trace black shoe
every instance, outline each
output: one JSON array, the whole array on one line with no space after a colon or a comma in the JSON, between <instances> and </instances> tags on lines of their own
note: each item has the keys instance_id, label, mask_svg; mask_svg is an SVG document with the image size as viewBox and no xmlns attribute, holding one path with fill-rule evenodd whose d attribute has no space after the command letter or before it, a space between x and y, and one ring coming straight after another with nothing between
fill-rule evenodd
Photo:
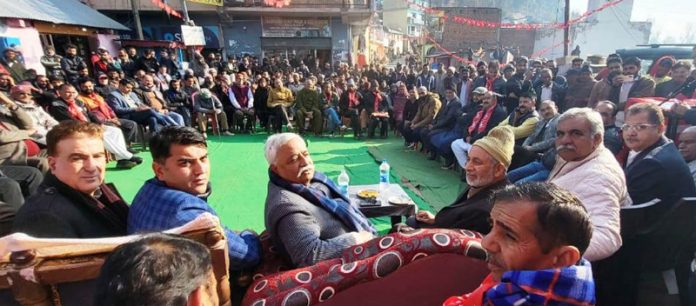
<instances>
[{"instance_id":1,"label":"black shoe","mask_svg":"<svg viewBox=\"0 0 696 306\"><path fill-rule=\"evenodd\" d=\"M137 156L134 156L129 160L139 165L143 162L143 159L141 157Z\"/></svg>"},{"instance_id":2,"label":"black shoe","mask_svg":"<svg viewBox=\"0 0 696 306\"><path fill-rule=\"evenodd\" d=\"M427 159L430 160L436 160L437 158L437 154L436 154L433 152L431 152Z\"/></svg>"},{"instance_id":3,"label":"black shoe","mask_svg":"<svg viewBox=\"0 0 696 306\"><path fill-rule=\"evenodd\" d=\"M135 149L129 147L128 149L127 147L127 151L133 154L139 153L139 151Z\"/></svg>"},{"instance_id":4,"label":"black shoe","mask_svg":"<svg viewBox=\"0 0 696 306\"><path fill-rule=\"evenodd\" d=\"M125 160L121 160L117 161L116 169L130 169L138 165L134 162L133 161L124 159Z\"/></svg>"}]
</instances>

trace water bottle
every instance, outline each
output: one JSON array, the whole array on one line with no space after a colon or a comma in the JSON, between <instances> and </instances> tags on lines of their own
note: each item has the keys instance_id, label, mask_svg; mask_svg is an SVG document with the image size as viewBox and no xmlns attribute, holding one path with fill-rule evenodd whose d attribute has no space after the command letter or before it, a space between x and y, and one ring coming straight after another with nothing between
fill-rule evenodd
<instances>
[{"instance_id":1,"label":"water bottle","mask_svg":"<svg viewBox=\"0 0 696 306\"><path fill-rule=\"evenodd\" d=\"M390 166L386 160L383 160L379 168L380 175L379 186L380 199L383 205L385 204L387 196L387 191L389 187Z\"/></svg>"},{"instance_id":2,"label":"water bottle","mask_svg":"<svg viewBox=\"0 0 696 306\"><path fill-rule=\"evenodd\" d=\"M349 177L345 169L343 169L338 177L338 186L342 194L347 197L348 195Z\"/></svg>"}]
</instances>

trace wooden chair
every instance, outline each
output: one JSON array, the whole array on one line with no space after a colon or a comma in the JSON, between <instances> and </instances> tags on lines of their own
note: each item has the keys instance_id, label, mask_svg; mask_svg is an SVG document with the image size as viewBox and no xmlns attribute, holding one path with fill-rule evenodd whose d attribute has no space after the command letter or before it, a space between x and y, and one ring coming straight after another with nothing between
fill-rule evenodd
<instances>
[{"instance_id":1,"label":"wooden chair","mask_svg":"<svg viewBox=\"0 0 696 306\"><path fill-rule=\"evenodd\" d=\"M118 245L137 239L139 235L100 239L35 239L22 234L14 234L0 239L0 252L3 252L4 246L15 244L20 240L29 246L20 251L14 250L0 259L0 283L0 305L45 306L73 305L88 306L93 305L93 297L91 293L96 279L106 258ZM218 283L219 305L230 305L229 259L226 238L217 218L205 213L186 225L166 232L178 234L202 243L210 250L214 273ZM17 235L21 239L10 242L10 238Z\"/></svg>"}]
</instances>

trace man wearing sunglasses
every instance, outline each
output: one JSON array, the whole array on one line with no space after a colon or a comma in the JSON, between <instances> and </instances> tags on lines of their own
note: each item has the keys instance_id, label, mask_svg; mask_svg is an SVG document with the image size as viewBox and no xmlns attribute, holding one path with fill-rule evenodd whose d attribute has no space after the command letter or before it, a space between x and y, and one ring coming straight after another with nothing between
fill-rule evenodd
<instances>
[{"instance_id":1,"label":"man wearing sunglasses","mask_svg":"<svg viewBox=\"0 0 696 306\"><path fill-rule=\"evenodd\" d=\"M665 120L661 109L657 105L650 103L640 103L630 107L626 115L625 123L622 128L625 145L631 150L626 165L625 170L627 181L628 191L634 203L645 203L657 198L668 205L662 206L663 210L683 197L691 197L696 195L696 187L687 165L674 143L664 136L665 128Z\"/></svg>"}]
</instances>

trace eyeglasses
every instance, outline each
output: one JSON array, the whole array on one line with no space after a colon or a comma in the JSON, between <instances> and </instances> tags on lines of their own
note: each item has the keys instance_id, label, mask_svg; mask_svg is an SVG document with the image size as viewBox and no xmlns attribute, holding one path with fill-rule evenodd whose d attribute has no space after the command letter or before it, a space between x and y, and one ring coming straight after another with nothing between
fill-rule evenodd
<instances>
[{"instance_id":1,"label":"eyeglasses","mask_svg":"<svg viewBox=\"0 0 696 306\"><path fill-rule=\"evenodd\" d=\"M625 132L628 131L632 129L639 132L643 131L649 128L655 127L658 125L654 124L637 124L633 125L625 124L622 127L621 125L621 130Z\"/></svg>"}]
</instances>

